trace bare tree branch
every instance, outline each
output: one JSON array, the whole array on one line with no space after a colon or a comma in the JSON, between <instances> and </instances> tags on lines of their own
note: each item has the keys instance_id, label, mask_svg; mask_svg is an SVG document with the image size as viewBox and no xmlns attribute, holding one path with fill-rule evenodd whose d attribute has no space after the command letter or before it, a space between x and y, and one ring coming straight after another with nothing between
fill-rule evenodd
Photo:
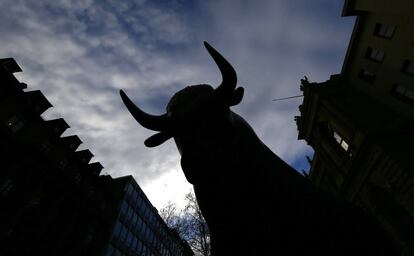
<instances>
[{"instance_id":1,"label":"bare tree branch","mask_svg":"<svg viewBox=\"0 0 414 256\"><path fill-rule=\"evenodd\" d=\"M178 211L176 204L169 202L160 211L161 216L169 227L177 232L183 240L184 238L197 256L211 256L210 245L210 234L206 223L202 215L195 196L193 192L190 192L185 195L186 204L183 210Z\"/></svg>"}]
</instances>

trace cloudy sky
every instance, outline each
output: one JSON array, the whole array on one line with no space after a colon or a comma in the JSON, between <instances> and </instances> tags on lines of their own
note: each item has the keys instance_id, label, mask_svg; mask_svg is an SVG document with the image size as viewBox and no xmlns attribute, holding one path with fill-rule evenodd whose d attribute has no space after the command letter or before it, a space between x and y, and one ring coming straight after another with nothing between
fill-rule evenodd
<instances>
[{"instance_id":1,"label":"cloudy sky","mask_svg":"<svg viewBox=\"0 0 414 256\"><path fill-rule=\"evenodd\" d=\"M139 126L129 114L120 99L118 92L122 87L136 103L148 112L155 114L162 114L170 97L177 91L191 84L209 83L215 86L221 81L220 73L201 43L207 40L230 61L238 72L239 82L245 89L245 97L241 104L232 108L251 124L260 138L279 156L298 170L308 169L304 155L311 155L312 151L304 142L297 140L297 130L293 119L298 113L298 105L302 102L301 98L276 102L271 99L301 94L299 88L300 79L305 75L312 81L326 81L331 74L339 73L350 37L354 18L340 18L343 0L263 0L259 1L235 0L218 1L184 0L161 1L131 0L124 1L112 0L1 0L0 5L0 58L13 57L23 69L23 73L16 74L19 80L28 84L30 90L41 90L54 106L42 116L46 119L63 117L71 127L64 135L77 134L84 142L80 149L89 148L95 156L92 161L100 161L105 168L102 172L114 176L133 175L156 207L160 207L170 200L181 204L183 196L190 188L183 175L179 165L179 155L172 140L156 148L146 148L142 142L153 133Z\"/></svg>"}]
</instances>

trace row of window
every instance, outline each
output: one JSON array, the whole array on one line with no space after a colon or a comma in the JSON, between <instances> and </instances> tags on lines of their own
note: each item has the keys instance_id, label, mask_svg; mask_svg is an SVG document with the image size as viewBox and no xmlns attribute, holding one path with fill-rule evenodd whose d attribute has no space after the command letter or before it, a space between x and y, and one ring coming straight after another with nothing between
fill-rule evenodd
<instances>
[{"instance_id":1,"label":"row of window","mask_svg":"<svg viewBox=\"0 0 414 256\"><path fill-rule=\"evenodd\" d=\"M395 85L392 85L390 93L392 95L408 102L414 102L414 89L408 88L404 86L397 84L393 84ZM360 79L364 81L369 83L373 83L375 79L375 74L365 69L361 69L358 75ZM414 69L414 63L410 63L413 67Z\"/></svg>"},{"instance_id":2,"label":"row of window","mask_svg":"<svg viewBox=\"0 0 414 256\"><path fill-rule=\"evenodd\" d=\"M366 54L366 57L371 60L381 63L383 61L385 54L383 51L375 49L368 47ZM360 71L358 75L360 79L370 83L373 83L375 79L375 74L374 74L368 70L364 69L360 69ZM408 60L404 60L403 64L400 71L408 75L414 75L414 61Z\"/></svg>"},{"instance_id":3,"label":"row of window","mask_svg":"<svg viewBox=\"0 0 414 256\"><path fill-rule=\"evenodd\" d=\"M120 251L131 251L135 253L141 255L146 255L145 250L151 252L150 248L154 248L163 253L160 255L168 255L168 249L158 238L146 224L142 220L138 221L141 223L136 225L134 229L131 228L131 226L125 223L124 224L119 220L117 220L113 232L112 243L116 245Z\"/></svg>"},{"instance_id":4,"label":"row of window","mask_svg":"<svg viewBox=\"0 0 414 256\"><path fill-rule=\"evenodd\" d=\"M377 23L374 30L374 35L382 38L391 39L394 35L396 30L396 26L388 24ZM393 85L391 90L391 94L403 100L414 101L414 90L409 89L401 85ZM365 57L370 60L378 63L382 63L386 55L384 51L380 49L376 49L371 47L368 47L365 54ZM358 77L364 81L371 84L376 80L376 75L372 72L363 68L359 70ZM403 63L401 68L401 72L410 75L414 75L414 61L406 59Z\"/></svg>"},{"instance_id":5,"label":"row of window","mask_svg":"<svg viewBox=\"0 0 414 256\"><path fill-rule=\"evenodd\" d=\"M138 240L136 240L136 242L137 246L132 250L131 249L127 250L130 253L122 253L126 250L119 248L118 248L112 244L111 243L107 245L106 251L104 255L107 256L120 256L129 255L148 256L152 256L155 254L151 253L150 249L143 244Z\"/></svg>"},{"instance_id":6,"label":"row of window","mask_svg":"<svg viewBox=\"0 0 414 256\"><path fill-rule=\"evenodd\" d=\"M136 192L127 193L126 198L122 203L120 211L120 218L126 222L130 222L133 221L132 217L136 214L140 215L144 220L156 230L162 230L162 225L157 219L156 214L153 209L149 202L142 197L139 192L135 191ZM131 185L127 187L132 187Z\"/></svg>"},{"instance_id":7,"label":"row of window","mask_svg":"<svg viewBox=\"0 0 414 256\"><path fill-rule=\"evenodd\" d=\"M115 226L112 238L112 242L117 245L117 247L124 251L128 250L136 253L140 253L147 247L145 241L150 239L150 232L148 228L144 225L140 228L132 230L128 227L124 225L118 220ZM147 237L147 240L142 238Z\"/></svg>"},{"instance_id":8,"label":"row of window","mask_svg":"<svg viewBox=\"0 0 414 256\"><path fill-rule=\"evenodd\" d=\"M130 183L126 188L126 200L128 201L129 205L135 208L142 213L142 214L145 218L150 217L151 205L150 207L142 194L138 191L134 187L132 183Z\"/></svg>"},{"instance_id":9,"label":"row of window","mask_svg":"<svg viewBox=\"0 0 414 256\"><path fill-rule=\"evenodd\" d=\"M390 39L394 36L396 28L396 27L397 26L388 24L376 23L376 25L374 29L374 36ZM378 62L382 62L383 61L385 56L385 52L379 49L374 49L370 47L368 47L366 53L366 57L371 60ZM405 60L402 66L401 71L407 74L414 75L414 65L413 61L407 60Z\"/></svg>"},{"instance_id":10,"label":"row of window","mask_svg":"<svg viewBox=\"0 0 414 256\"><path fill-rule=\"evenodd\" d=\"M130 222L132 214L130 208L134 208L135 210L146 222L159 236L164 237L169 237L165 232L166 227L156 211L151 204L145 197L140 189L135 187L133 183L130 183L126 189L126 201L124 201L121 207L121 218L125 218L125 221Z\"/></svg>"},{"instance_id":11,"label":"row of window","mask_svg":"<svg viewBox=\"0 0 414 256\"><path fill-rule=\"evenodd\" d=\"M135 248L135 238L142 241L151 248L157 248L166 252L161 255L167 255L167 247L175 252L174 255L178 255L179 251L171 240L169 232L163 224L152 206L142 193L140 189L135 187L133 183L130 183L125 189L125 198L120 206L119 219L115 225L113 233L113 237L128 248Z\"/></svg>"},{"instance_id":12,"label":"row of window","mask_svg":"<svg viewBox=\"0 0 414 256\"><path fill-rule=\"evenodd\" d=\"M375 49L368 47L366 53L365 57L375 62L382 63L383 61L385 56L385 52L381 50ZM400 69L402 73L404 73L408 75L414 75L414 61L413 61L406 59L403 63L401 69ZM365 75L364 73L368 73L368 77L364 76L360 77L361 79L366 80L366 78L371 78L373 75L373 78L371 79L375 78L375 75L370 72L366 70L362 69L365 72L361 75ZM368 80L370 81L368 82L373 82L373 80Z\"/></svg>"},{"instance_id":13,"label":"row of window","mask_svg":"<svg viewBox=\"0 0 414 256\"><path fill-rule=\"evenodd\" d=\"M115 226L114 233L115 236L119 236L122 240L126 240L123 238L126 238L127 232L130 232L142 238L149 243L152 244L154 243L155 236L153 232L147 224L136 212L130 210L134 210L131 207L129 211L131 214L127 216L130 218L120 218ZM123 226L121 223L121 219L124 224ZM126 228L121 229L122 226Z\"/></svg>"},{"instance_id":14,"label":"row of window","mask_svg":"<svg viewBox=\"0 0 414 256\"><path fill-rule=\"evenodd\" d=\"M401 99L402 100L412 103L414 102L414 89L409 89L403 86L396 84L394 84L391 90L391 94L396 97Z\"/></svg>"}]
</instances>

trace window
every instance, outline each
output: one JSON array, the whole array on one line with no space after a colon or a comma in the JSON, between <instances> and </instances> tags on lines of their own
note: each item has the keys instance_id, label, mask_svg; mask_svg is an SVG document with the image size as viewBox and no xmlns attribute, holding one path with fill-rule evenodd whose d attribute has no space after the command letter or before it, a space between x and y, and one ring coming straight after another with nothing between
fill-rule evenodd
<instances>
[{"instance_id":1,"label":"window","mask_svg":"<svg viewBox=\"0 0 414 256\"><path fill-rule=\"evenodd\" d=\"M333 134L333 136L335 140L341 147L343 149L346 151L350 150L349 149L349 144L343 140L343 139L339 134L334 131Z\"/></svg>"},{"instance_id":2,"label":"window","mask_svg":"<svg viewBox=\"0 0 414 256\"><path fill-rule=\"evenodd\" d=\"M137 253L141 253L142 252L142 248L143 246L141 241L139 240L137 240L137 245L136 249Z\"/></svg>"},{"instance_id":3,"label":"window","mask_svg":"<svg viewBox=\"0 0 414 256\"><path fill-rule=\"evenodd\" d=\"M142 255L145 256L149 255L148 252L147 248L143 243L142 246Z\"/></svg>"},{"instance_id":4,"label":"window","mask_svg":"<svg viewBox=\"0 0 414 256\"><path fill-rule=\"evenodd\" d=\"M132 219L132 217L134 213L134 209L131 207L129 207L128 212L126 216L127 221L130 222Z\"/></svg>"},{"instance_id":5,"label":"window","mask_svg":"<svg viewBox=\"0 0 414 256\"><path fill-rule=\"evenodd\" d=\"M142 226L143 223L141 218L138 216L137 217L137 224L135 228L137 229L135 230L140 230Z\"/></svg>"},{"instance_id":6,"label":"window","mask_svg":"<svg viewBox=\"0 0 414 256\"><path fill-rule=\"evenodd\" d=\"M414 62L409 60L405 60L402 67L402 72L410 75L414 75Z\"/></svg>"},{"instance_id":7,"label":"window","mask_svg":"<svg viewBox=\"0 0 414 256\"><path fill-rule=\"evenodd\" d=\"M117 220L114 228L113 233L114 236L118 237L120 236L120 232L122 228L122 225L120 221L118 220Z\"/></svg>"},{"instance_id":8,"label":"window","mask_svg":"<svg viewBox=\"0 0 414 256\"><path fill-rule=\"evenodd\" d=\"M160 247L161 255L165 255L165 248L164 244L161 244Z\"/></svg>"},{"instance_id":9,"label":"window","mask_svg":"<svg viewBox=\"0 0 414 256\"><path fill-rule=\"evenodd\" d=\"M372 47L368 47L366 53L366 58L370 59L371 60L379 63L383 61L385 54L385 52L381 50L370 48Z\"/></svg>"},{"instance_id":10,"label":"window","mask_svg":"<svg viewBox=\"0 0 414 256\"><path fill-rule=\"evenodd\" d=\"M373 83L375 79L375 75L367 70L363 69L361 69L358 75L358 76L360 79L369 83Z\"/></svg>"},{"instance_id":11,"label":"window","mask_svg":"<svg viewBox=\"0 0 414 256\"><path fill-rule=\"evenodd\" d=\"M24 125L24 119L17 115L13 115L7 120L6 120L5 124L12 132L16 132L20 130Z\"/></svg>"},{"instance_id":12,"label":"window","mask_svg":"<svg viewBox=\"0 0 414 256\"><path fill-rule=\"evenodd\" d=\"M146 220L148 221L150 214L151 210L149 205L146 205L145 214L146 215L144 215Z\"/></svg>"},{"instance_id":13,"label":"window","mask_svg":"<svg viewBox=\"0 0 414 256\"><path fill-rule=\"evenodd\" d=\"M127 188L127 195L130 196L133 194L134 190L134 188L132 184L129 184Z\"/></svg>"},{"instance_id":14,"label":"window","mask_svg":"<svg viewBox=\"0 0 414 256\"><path fill-rule=\"evenodd\" d=\"M122 254L122 252L116 249L114 250L114 254L111 255L113 256L121 256Z\"/></svg>"},{"instance_id":15,"label":"window","mask_svg":"<svg viewBox=\"0 0 414 256\"><path fill-rule=\"evenodd\" d=\"M12 180L10 179L8 179L4 182L3 183L0 188L0 194L4 196L8 195L11 190L13 187L14 186Z\"/></svg>"},{"instance_id":16,"label":"window","mask_svg":"<svg viewBox=\"0 0 414 256\"><path fill-rule=\"evenodd\" d=\"M74 182L77 186L78 185L81 183L82 177L80 173L77 173L74 177Z\"/></svg>"},{"instance_id":17,"label":"window","mask_svg":"<svg viewBox=\"0 0 414 256\"><path fill-rule=\"evenodd\" d=\"M136 206L138 209L141 208L142 201L143 201L140 195L138 194L136 201Z\"/></svg>"},{"instance_id":18,"label":"window","mask_svg":"<svg viewBox=\"0 0 414 256\"><path fill-rule=\"evenodd\" d=\"M128 247L131 247L134 236L131 232L128 232L127 239L127 241L126 242Z\"/></svg>"},{"instance_id":19,"label":"window","mask_svg":"<svg viewBox=\"0 0 414 256\"><path fill-rule=\"evenodd\" d=\"M414 102L414 89L409 89L403 86L395 84L392 88L391 93L394 96L401 99L411 101L409 102Z\"/></svg>"},{"instance_id":20,"label":"window","mask_svg":"<svg viewBox=\"0 0 414 256\"><path fill-rule=\"evenodd\" d=\"M96 233L95 229L91 228L90 228L85 237L84 243L85 242L87 244L91 243L94 237L95 237L95 233Z\"/></svg>"},{"instance_id":21,"label":"window","mask_svg":"<svg viewBox=\"0 0 414 256\"><path fill-rule=\"evenodd\" d=\"M153 246L155 243L155 236L153 232L152 231L151 229L150 236L150 242Z\"/></svg>"},{"instance_id":22,"label":"window","mask_svg":"<svg viewBox=\"0 0 414 256\"><path fill-rule=\"evenodd\" d=\"M128 233L128 231L126 227L124 225L123 227L120 234L120 239L122 242L126 241Z\"/></svg>"},{"instance_id":23,"label":"window","mask_svg":"<svg viewBox=\"0 0 414 256\"><path fill-rule=\"evenodd\" d=\"M145 235L147 228L147 227L144 223L144 226L143 224L140 230L141 237L145 239Z\"/></svg>"},{"instance_id":24,"label":"window","mask_svg":"<svg viewBox=\"0 0 414 256\"><path fill-rule=\"evenodd\" d=\"M112 256L114 251L114 247L110 244L108 244L105 254L105 256Z\"/></svg>"},{"instance_id":25,"label":"window","mask_svg":"<svg viewBox=\"0 0 414 256\"><path fill-rule=\"evenodd\" d=\"M150 242L150 237L151 231L149 227L147 226L146 230L144 231L146 231L144 235L145 238L147 242Z\"/></svg>"},{"instance_id":26,"label":"window","mask_svg":"<svg viewBox=\"0 0 414 256\"><path fill-rule=\"evenodd\" d=\"M142 217L145 217L146 205L145 203L142 203L140 209L140 213Z\"/></svg>"},{"instance_id":27,"label":"window","mask_svg":"<svg viewBox=\"0 0 414 256\"><path fill-rule=\"evenodd\" d=\"M131 228L134 228L137 222L138 216L134 211L131 222Z\"/></svg>"},{"instance_id":28,"label":"window","mask_svg":"<svg viewBox=\"0 0 414 256\"><path fill-rule=\"evenodd\" d=\"M46 154L50 151L51 147L51 144L48 142L45 142L41 143L39 147L39 151L44 154Z\"/></svg>"},{"instance_id":29,"label":"window","mask_svg":"<svg viewBox=\"0 0 414 256\"><path fill-rule=\"evenodd\" d=\"M137 246L138 240L134 235L131 246L132 250L134 250L135 251Z\"/></svg>"},{"instance_id":30,"label":"window","mask_svg":"<svg viewBox=\"0 0 414 256\"><path fill-rule=\"evenodd\" d=\"M395 32L396 26L387 24L377 23L374 30L374 35L376 36L385 38L390 39L392 38Z\"/></svg>"},{"instance_id":31,"label":"window","mask_svg":"<svg viewBox=\"0 0 414 256\"><path fill-rule=\"evenodd\" d=\"M123 217L125 217L128 210L128 203L125 201L123 201L121 207L120 211L120 215Z\"/></svg>"},{"instance_id":32,"label":"window","mask_svg":"<svg viewBox=\"0 0 414 256\"><path fill-rule=\"evenodd\" d=\"M68 164L68 161L66 159L62 159L60 162L59 160L58 167L60 170L64 170Z\"/></svg>"}]
</instances>

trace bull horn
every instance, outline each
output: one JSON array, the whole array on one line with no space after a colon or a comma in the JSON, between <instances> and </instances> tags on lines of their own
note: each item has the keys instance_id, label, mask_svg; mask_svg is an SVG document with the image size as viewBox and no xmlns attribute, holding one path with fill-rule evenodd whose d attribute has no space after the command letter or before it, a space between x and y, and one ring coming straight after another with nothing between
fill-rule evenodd
<instances>
[{"instance_id":1,"label":"bull horn","mask_svg":"<svg viewBox=\"0 0 414 256\"><path fill-rule=\"evenodd\" d=\"M222 82L216 89L216 90L218 94L229 95L233 92L236 87L237 83L237 75L234 69L230 63L218 52L209 44L207 42L203 42L207 50L217 65L222 75Z\"/></svg>"},{"instance_id":2,"label":"bull horn","mask_svg":"<svg viewBox=\"0 0 414 256\"><path fill-rule=\"evenodd\" d=\"M138 123L142 125L144 127L151 130L157 131L161 131L166 129L167 127L167 115L165 114L157 116L148 114L143 111L134 104L124 92L123 90L120 90L120 95L124 103L129 111Z\"/></svg>"}]
</instances>

